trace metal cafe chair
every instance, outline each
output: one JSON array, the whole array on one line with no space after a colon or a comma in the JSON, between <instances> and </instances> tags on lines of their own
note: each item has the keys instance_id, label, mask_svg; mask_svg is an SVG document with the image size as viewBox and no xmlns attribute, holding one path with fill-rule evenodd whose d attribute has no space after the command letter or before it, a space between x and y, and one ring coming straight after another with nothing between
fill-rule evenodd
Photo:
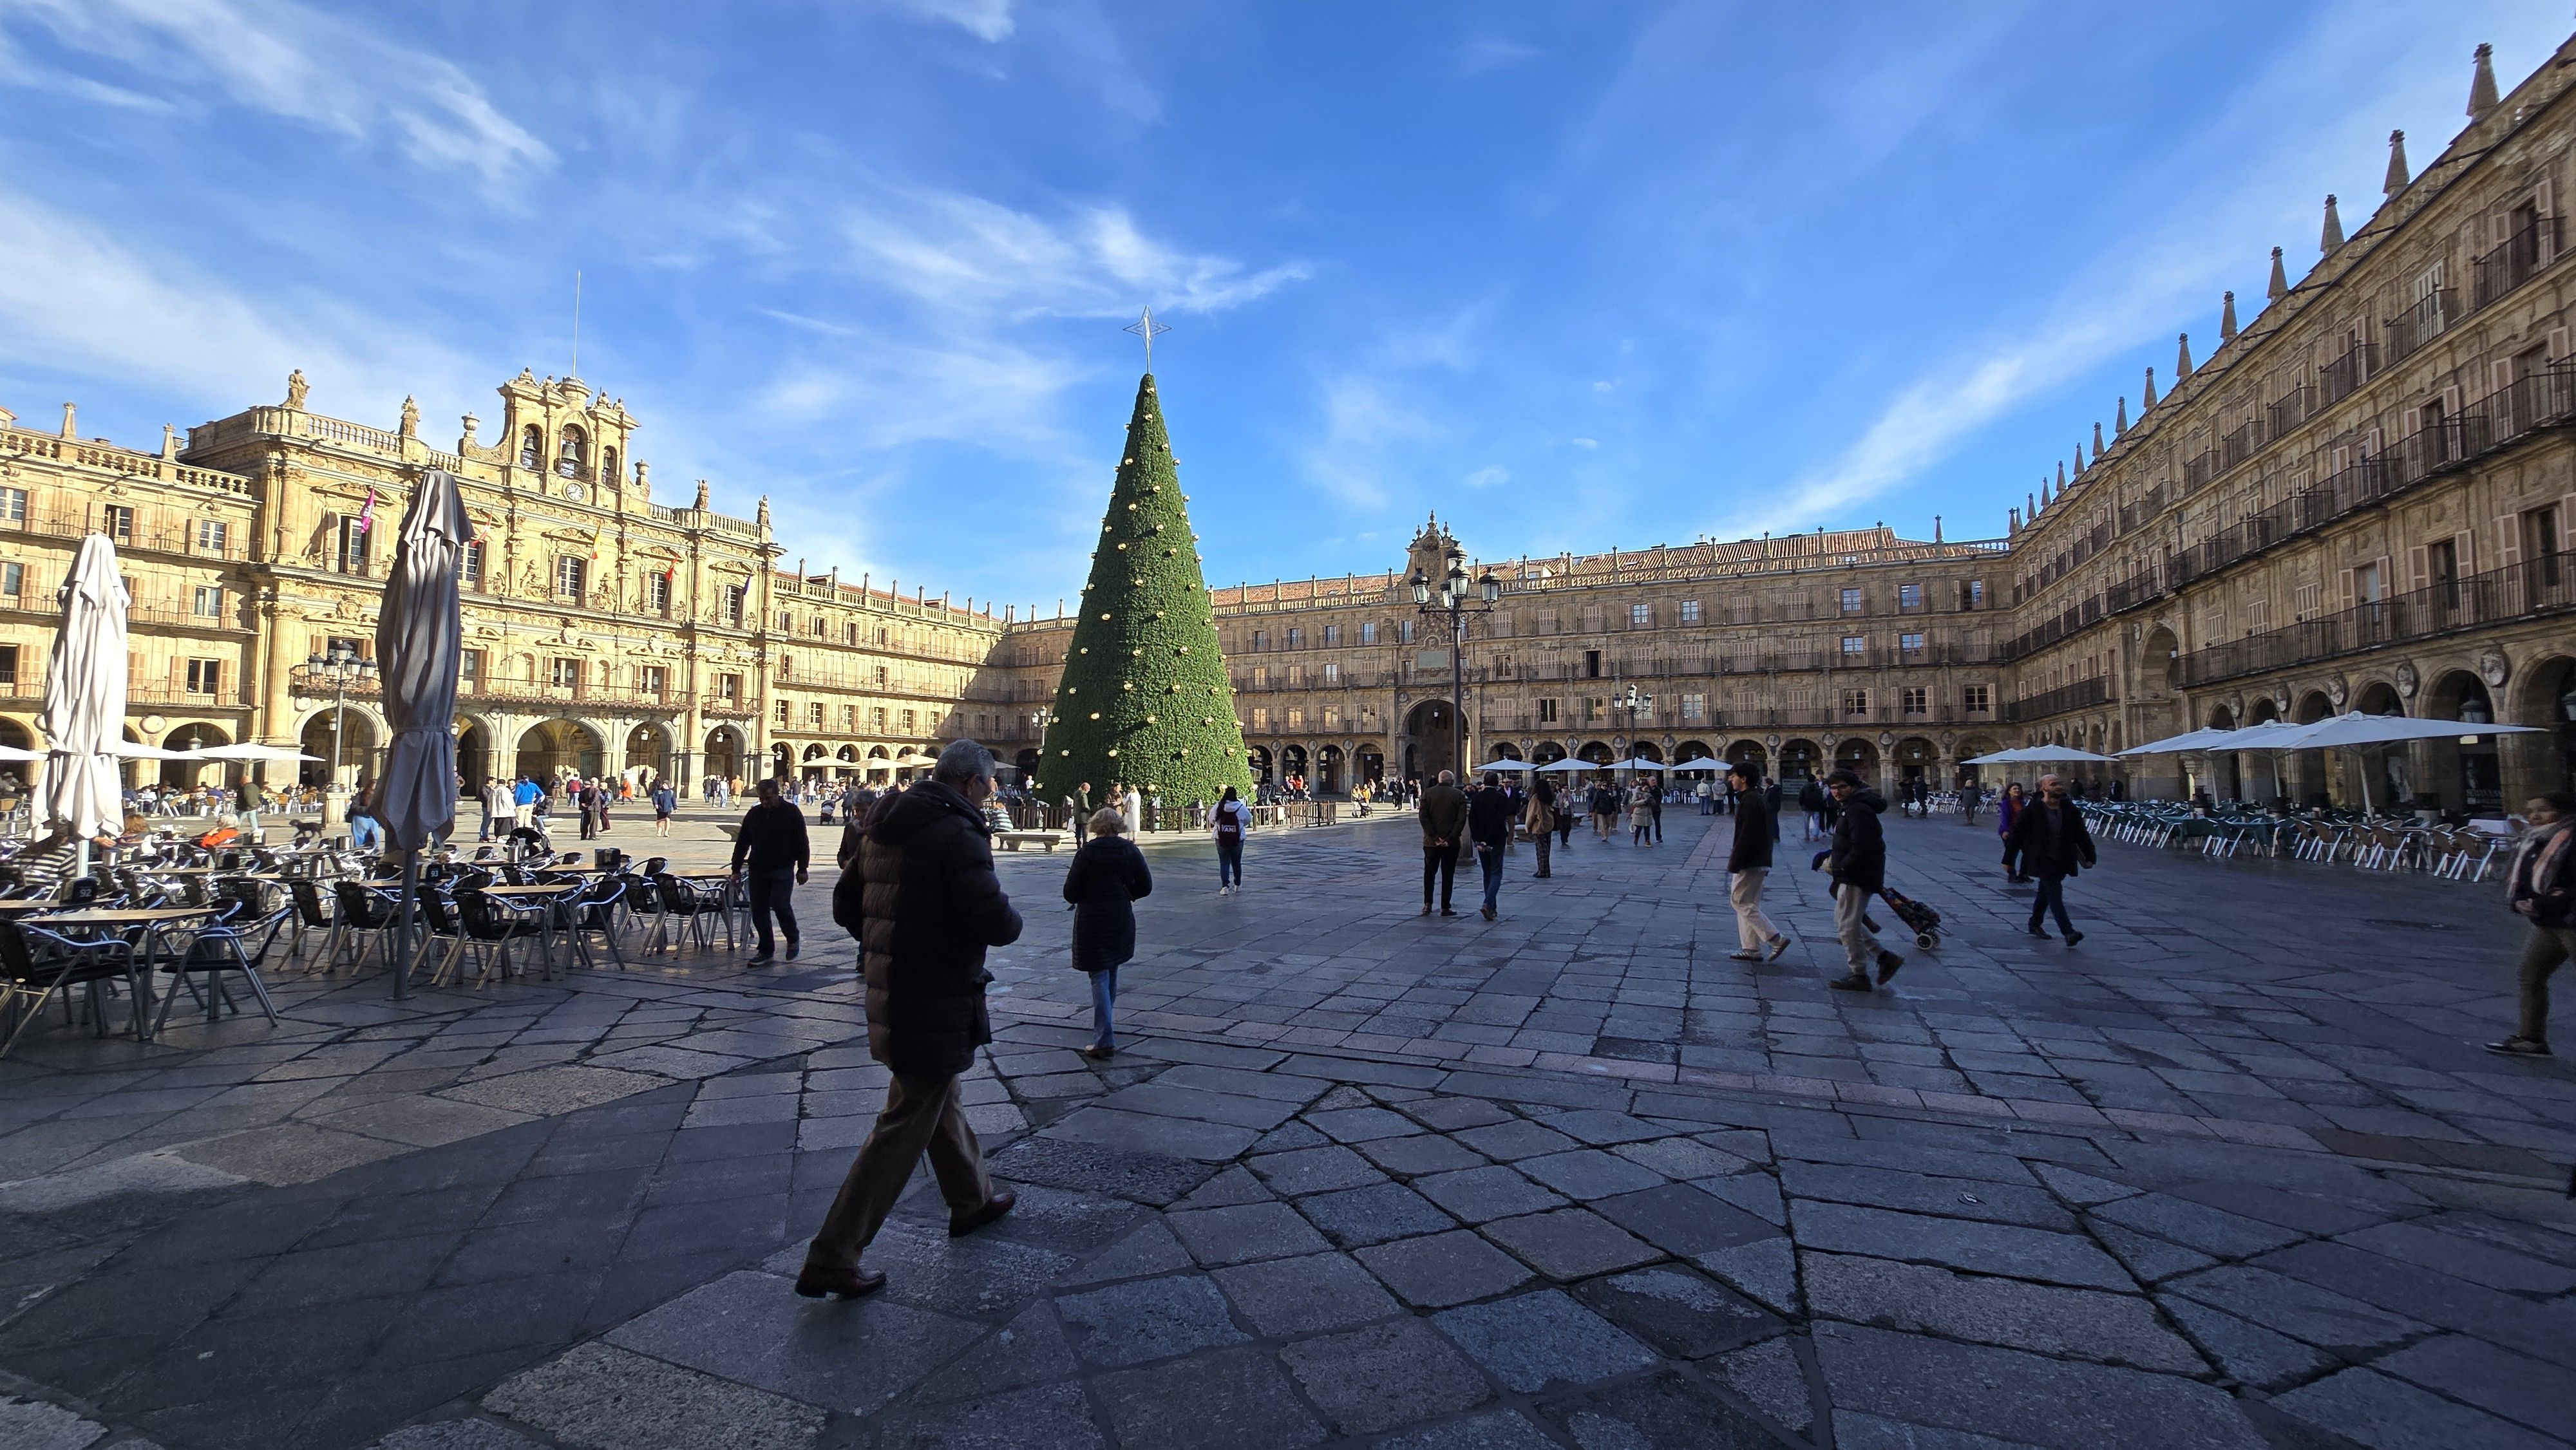
<instances>
[{"instance_id":1,"label":"metal cafe chair","mask_svg":"<svg viewBox=\"0 0 2576 1450\"><path fill-rule=\"evenodd\" d=\"M259 970L291 923L293 909L282 907L263 915L244 909L245 903L237 897L220 917L205 926L166 933L165 938L177 947L176 937L189 939L160 964L161 974L177 979L163 993L152 1031L158 1035L182 986L199 995L210 1025L228 1004L238 1016L240 1004L233 1002L219 975L225 972L239 972L273 1026L278 1017ZM202 993L191 977L204 978Z\"/></svg>"},{"instance_id":2,"label":"metal cafe chair","mask_svg":"<svg viewBox=\"0 0 2576 1450\"><path fill-rule=\"evenodd\" d=\"M99 1036L106 1035L105 986L121 978L127 983L134 1031L139 1040L145 1035L141 985L137 978L134 943L119 935L87 940L64 936L23 921L0 921L0 1021L17 1018L0 1044L0 1056L5 1056L58 990L63 993L67 1026L74 1023L71 999L77 989L87 989L88 1008Z\"/></svg>"}]
</instances>

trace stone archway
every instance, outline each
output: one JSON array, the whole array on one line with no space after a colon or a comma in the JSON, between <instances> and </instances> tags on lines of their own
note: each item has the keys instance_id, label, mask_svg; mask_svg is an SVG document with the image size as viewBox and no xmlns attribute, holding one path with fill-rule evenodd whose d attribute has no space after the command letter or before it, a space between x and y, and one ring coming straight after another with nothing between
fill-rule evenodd
<instances>
[{"instance_id":1,"label":"stone archway","mask_svg":"<svg viewBox=\"0 0 2576 1450\"><path fill-rule=\"evenodd\" d=\"M1532 751L1530 758L1537 765L1546 765L1565 759L1567 754L1565 747L1553 739L1541 741Z\"/></svg>"},{"instance_id":2,"label":"stone archway","mask_svg":"<svg viewBox=\"0 0 2576 1450\"><path fill-rule=\"evenodd\" d=\"M2143 740L2151 741L2183 733L2177 684L2180 668L2178 639L2173 630L2161 624L2148 632L2140 644L2136 665L2136 680L2131 702Z\"/></svg>"},{"instance_id":3,"label":"stone archway","mask_svg":"<svg viewBox=\"0 0 2576 1450\"><path fill-rule=\"evenodd\" d=\"M1803 738L1793 738L1783 743L1780 753L1779 778L1785 781L1821 776L1820 766L1823 759L1823 751L1814 741Z\"/></svg>"},{"instance_id":4,"label":"stone archway","mask_svg":"<svg viewBox=\"0 0 2576 1450\"><path fill-rule=\"evenodd\" d=\"M1938 786L1939 753L1932 741L1918 736L1901 739L1894 748L1893 757L1897 778L1902 781L1922 780L1931 786Z\"/></svg>"},{"instance_id":5,"label":"stone archway","mask_svg":"<svg viewBox=\"0 0 2576 1450\"><path fill-rule=\"evenodd\" d=\"M628 730L624 748L623 770L632 773L640 786L656 778L668 776L671 768L671 735L664 726L654 723L640 723Z\"/></svg>"},{"instance_id":6,"label":"stone archway","mask_svg":"<svg viewBox=\"0 0 2576 1450\"><path fill-rule=\"evenodd\" d=\"M175 750L196 750L233 743L226 728L209 722L185 722L166 731L160 743L165 748ZM226 767L220 763L160 762L160 783L167 788L191 789L202 784L221 784L227 775Z\"/></svg>"},{"instance_id":7,"label":"stone archway","mask_svg":"<svg viewBox=\"0 0 2576 1450\"><path fill-rule=\"evenodd\" d=\"M494 761L493 732L486 723L472 717L458 716L457 721L457 772L465 783L464 792L470 796L479 796L484 782L495 774L497 768Z\"/></svg>"},{"instance_id":8,"label":"stone archway","mask_svg":"<svg viewBox=\"0 0 2576 1450\"><path fill-rule=\"evenodd\" d=\"M2539 727L2547 734L2506 737L2507 763L2512 767L2508 799L2554 790L2576 789L2576 659L2555 655L2524 666L2512 692L2517 702L2510 723Z\"/></svg>"},{"instance_id":9,"label":"stone archway","mask_svg":"<svg viewBox=\"0 0 2576 1450\"><path fill-rule=\"evenodd\" d=\"M2435 797L2444 808L2463 809L2475 815L2499 815L2504 809L2501 754L2496 735L2477 736L2472 742L2464 730L2462 737L2444 737L2418 742L2424 774L2417 792ZM2486 682L2468 670L2453 670L2433 681L2425 690L2423 715L2427 718L2457 720L2469 725L2498 723L2497 710Z\"/></svg>"},{"instance_id":10,"label":"stone archway","mask_svg":"<svg viewBox=\"0 0 2576 1450\"><path fill-rule=\"evenodd\" d=\"M1354 753L1355 782L1366 782L1374 786L1383 782L1385 773L1385 761L1382 752L1372 745L1361 745Z\"/></svg>"},{"instance_id":11,"label":"stone archway","mask_svg":"<svg viewBox=\"0 0 2576 1450\"><path fill-rule=\"evenodd\" d=\"M1880 752L1875 742L1866 738L1854 736L1844 739L1837 745L1834 755L1835 769L1853 771L1867 785L1875 786L1879 774Z\"/></svg>"},{"instance_id":12,"label":"stone archway","mask_svg":"<svg viewBox=\"0 0 2576 1450\"><path fill-rule=\"evenodd\" d=\"M1402 730L1403 743L1410 771L1425 781L1433 780L1440 770L1456 768L1459 739L1455 712L1449 700L1434 699L1418 702L1406 714Z\"/></svg>"},{"instance_id":13,"label":"stone archway","mask_svg":"<svg viewBox=\"0 0 2576 1450\"><path fill-rule=\"evenodd\" d=\"M1252 777L1256 783L1270 783L1274 778L1274 764L1272 752L1268 746L1256 746L1247 747L1246 756Z\"/></svg>"},{"instance_id":14,"label":"stone archway","mask_svg":"<svg viewBox=\"0 0 2576 1450\"><path fill-rule=\"evenodd\" d=\"M371 715L353 707L345 711L345 733L337 733L344 712L327 707L317 711L304 723L299 736L300 751L313 759L299 763L299 783L319 787L331 782L336 765L338 779L345 785L372 779L380 738Z\"/></svg>"},{"instance_id":15,"label":"stone archway","mask_svg":"<svg viewBox=\"0 0 2576 1450\"><path fill-rule=\"evenodd\" d=\"M522 733L516 745L515 771L541 783L564 771L572 771L587 780L601 773L605 765L605 744L594 731L578 722L558 718L537 722Z\"/></svg>"},{"instance_id":16,"label":"stone archway","mask_svg":"<svg viewBox=\"0 0 2576 1450\"><path fill-rule=\"evenodd\" d=\"M703 745L704 773L706 777L731 779L741 774L745 750L743 738L738 730L731 726L716 726L708 732Z\"/></svg>"},{"instance_id":17,"label":"stone archway","mask_svg":"<svg viewBox=\"0 0 2576 1450\"><path fill-rule=\"evenodd\" d=\"M1318 750L1316 773L1310 792L1316 796L1337 795L1344 790L1345 760L1344 753L1338 745L1327 744Z\"/></svg>"}]
</instances>

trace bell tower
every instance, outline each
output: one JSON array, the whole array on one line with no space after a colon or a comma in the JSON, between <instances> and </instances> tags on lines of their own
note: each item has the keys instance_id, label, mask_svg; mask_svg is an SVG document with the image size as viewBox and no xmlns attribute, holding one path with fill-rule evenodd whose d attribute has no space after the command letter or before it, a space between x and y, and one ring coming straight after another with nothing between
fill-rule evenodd
<instances>
[{"instance_id":1,"label":"bell tower","mask_svg":"<svg viewBox=\"0 0 2576 1450\"><path fill-rule=\"evenodd\" d=\"M593 395L582 380L572 377L540 379L525 369L497 389L504 401L505 430L496 442L510 485L557 495L572 501L612 505L635 471L629 451L631 435L638 425L619 400Z\"/></svg>"}]
</instances>

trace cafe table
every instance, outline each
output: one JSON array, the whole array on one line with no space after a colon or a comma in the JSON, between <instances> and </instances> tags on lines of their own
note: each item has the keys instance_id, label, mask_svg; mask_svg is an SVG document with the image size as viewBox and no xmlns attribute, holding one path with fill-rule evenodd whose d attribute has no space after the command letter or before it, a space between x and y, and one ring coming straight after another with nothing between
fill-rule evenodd
<instances>
[{"instance_id":1,"label":"cafe table","mask_svg":"<svg viewBox=\"0 0 2576 1450\"><path fill-rule=\"evenodd\" d=\"M86 907L21 918L26 924L63 935L108 933L140 929L143 936L133 956L128 978L136 1007L135 1033L139 1041L149 1041L150 1008L154 1000L151 987L157 948L170 928L179 922L213 915L215 907Z\"/></svg>"}]
</instances>

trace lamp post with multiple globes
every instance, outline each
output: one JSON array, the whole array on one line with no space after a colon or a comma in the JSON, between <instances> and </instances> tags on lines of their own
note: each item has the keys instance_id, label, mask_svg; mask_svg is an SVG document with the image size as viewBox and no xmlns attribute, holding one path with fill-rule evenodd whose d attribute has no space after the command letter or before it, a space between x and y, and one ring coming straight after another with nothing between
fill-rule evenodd
<instances>
[{"instance_id":1,"label":"lamp post with multiple globes","mask_svg":"<svg viewBox=\"0 0 2576 1450\"><path fill-rule=\"evenodd\" d=\"M1445 576L1435 581L1418 570L1407 582L1422 617L1446 623L1449 636L1453 715L1453 750L1455 775L1463 782L1467 772L1467 719L1464 709L1463 646L1472 617L1492 613L1502 593L1502 583L1489 571L1472 581L1463 564L1453 560Z\"/></svg>"}]
</instances>

